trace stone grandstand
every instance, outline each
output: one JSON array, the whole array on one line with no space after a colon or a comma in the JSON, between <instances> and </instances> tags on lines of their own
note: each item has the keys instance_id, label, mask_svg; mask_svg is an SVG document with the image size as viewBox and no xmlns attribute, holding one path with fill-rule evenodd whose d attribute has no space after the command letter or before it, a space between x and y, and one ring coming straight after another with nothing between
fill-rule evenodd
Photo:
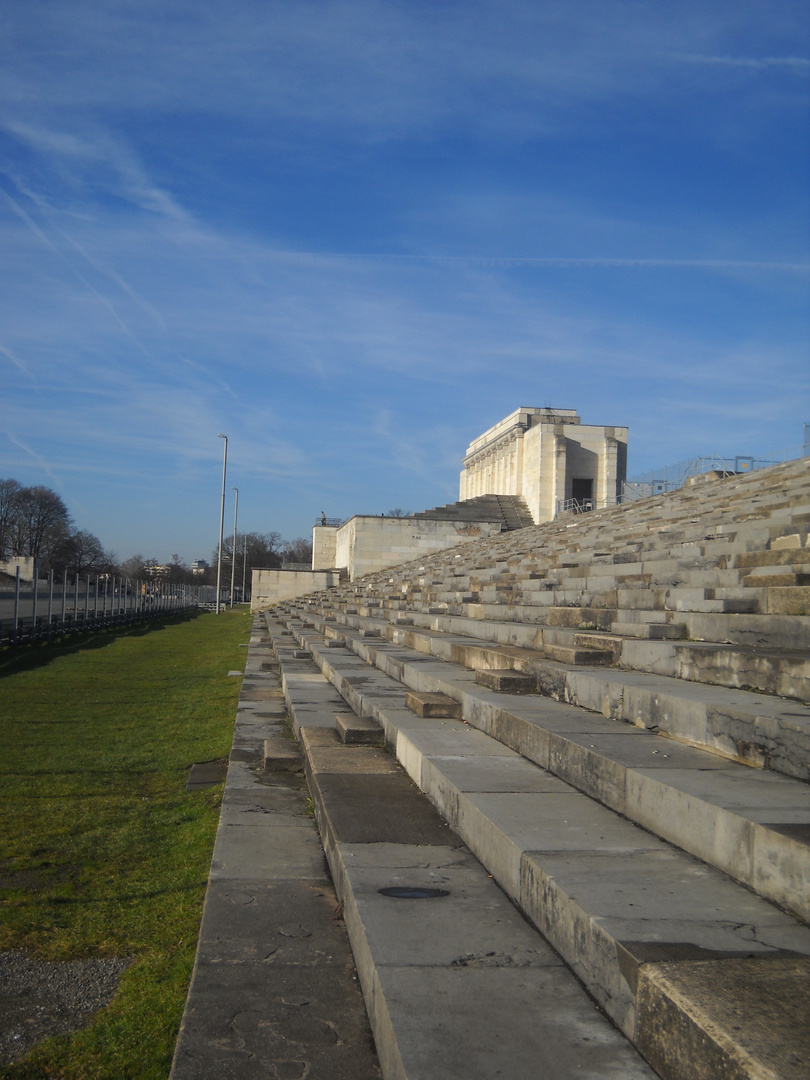
<instances>
[{"instance_id":1,"label":"stone grandstand","mask_svg":"<svg viewBox=\"0 0 810 1080\"><path fill-rule=\"evenodd\" d=\"M558 1021L553 1040L585 1050L604 1045L602 1064L585 1075L666 1077L808 1077L810 942L810 460L804 459L629 504L502 533L315 594L266 612L295 734L301 742L325 848L342 903L385 1076L526 1076L543 1011L558 1017L561 988L547 976L561 957L581 988L583 1008L594 1001L629 1041L628 1058L585 1030L580 1012ZM394 880L428 892L438 885L446 898L405 901L399 929L380 913L374 883ZM414 790L403 792L398 770L404 770L439 815L437 828L423 828ZM505 894L534 930L527 946L524 923L504 945L509 913L495 896ZM461 1057L450 1072L423 1068L431 1053L444 1064L449 1043ZM407 957L385 937L386 932L412 942ZM487 900L471 881L476 870L491 890Z\"/></svg>"}]
</instances>

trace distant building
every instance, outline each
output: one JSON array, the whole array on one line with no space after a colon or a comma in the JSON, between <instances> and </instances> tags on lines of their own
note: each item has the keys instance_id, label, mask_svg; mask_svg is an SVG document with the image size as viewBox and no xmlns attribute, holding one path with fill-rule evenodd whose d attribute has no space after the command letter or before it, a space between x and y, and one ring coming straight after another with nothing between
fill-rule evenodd
<instances>
[{"instance_id":1,"label":"distant building","mask_svg":"<svg viewBox=\"0 0 810 1080\"><path fill-rule=\"evenodd\" d=\"M561 510L570 508L587 510L614 504L620 496L626 473L628 431L627 427L584 425L574 410L524 407L517 410L474 440L467 449L460 478L459 499L468 500L484 495L522 496L536 524L554 519Z\"/></svg>"},{"instance_id":2,"label":"distant building","mask_svg":"<svg viewBox=\"0 0 810 1080\"><path fill-rule=\"evenodd\" d=\"M205 559L196 559L191 566L192 574L197 575L202 575L209 569L209 565Z\"/></svg>"}]
</instances>

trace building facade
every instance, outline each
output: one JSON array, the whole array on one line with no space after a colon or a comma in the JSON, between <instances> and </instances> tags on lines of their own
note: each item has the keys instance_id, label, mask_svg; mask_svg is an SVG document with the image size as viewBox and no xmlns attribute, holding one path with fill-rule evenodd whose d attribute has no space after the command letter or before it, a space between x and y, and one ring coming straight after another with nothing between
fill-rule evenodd
<instances>
[{"instance_id":1,"label":"building facade","mask_svg":"<svg viewBox=\"0 0 810 1080\"><path fill-rule=\"evenodd\" d=\"M614 504L620 495L626 475L628 429L624 427L584 425L574 410L546 408L520 408L474 440L467 449L460 478L459 499L464 500L487 494L523 496L535 523L552 520L561 509L573 507L583 510Z\"/></svg>"}]
</instances>

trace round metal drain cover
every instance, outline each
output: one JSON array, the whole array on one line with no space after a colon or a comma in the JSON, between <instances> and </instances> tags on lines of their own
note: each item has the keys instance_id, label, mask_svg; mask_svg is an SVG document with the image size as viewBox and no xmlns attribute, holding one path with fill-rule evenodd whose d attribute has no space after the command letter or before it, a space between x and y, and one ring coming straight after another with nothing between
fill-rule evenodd
<instances>
[{"instance_id":1,"label":"round metal drain cover","mask_svg":"<svg viewBox=\"0 0 810 1080\"><path fill-rule=\"evenodd\" d=\"M379 893L387 897L411 899L423 899L443 897L449 895L449 891L437 888L422 887L394 886L383 888L378 890Z\"/></svg>"}]
</instances>

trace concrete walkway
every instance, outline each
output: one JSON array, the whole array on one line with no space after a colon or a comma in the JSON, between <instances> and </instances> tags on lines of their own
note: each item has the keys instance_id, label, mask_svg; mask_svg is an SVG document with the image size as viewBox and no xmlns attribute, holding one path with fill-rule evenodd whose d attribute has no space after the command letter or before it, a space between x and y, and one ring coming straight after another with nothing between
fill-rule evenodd
<instances>
[{"instance_id":1,"label":"concrete walkway","mask_svg":"<svg viewBox=\"0 0 810 1080\"><path fill-rule=\"evenodd\" d=\"M235 733L193 975L171 1074L174 1080L377 1080L381 1076L345 928L316 828L304 779L300 772L264 772L264 739L283 739L287 729L285 708L263 619L255 619L236 720Z\"/></svg>"}]
</instances>

